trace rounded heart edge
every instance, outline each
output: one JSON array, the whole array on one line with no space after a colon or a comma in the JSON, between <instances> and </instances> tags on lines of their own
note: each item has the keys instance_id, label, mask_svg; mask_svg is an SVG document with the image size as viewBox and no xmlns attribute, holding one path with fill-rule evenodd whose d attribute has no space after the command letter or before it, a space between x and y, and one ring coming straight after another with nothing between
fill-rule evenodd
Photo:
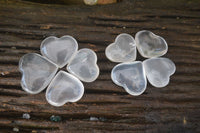
<instances>
[{"instance_id":1,"label":"rounded heart edge","mask_svg":"<svg viewBox=\"0 0 200 133\"><path fill-rule=\"evenodd\" d=\"M137 49L141 56L145 58L153 58L160 57L164 55L168 52L168 45L166 41L163 37L159 36L148 30L140 30L142 31L138 31L135 35L135 41ZM166 47L166 49L162 55L152 57L144 55L142 52L142 51L138 46L137 41L136 41L138 37L137 38L138 34L142 33L140 32L149 32L150 33L157 38L158 38L162 39Z\"/></svg>"},{"instance_id":2,"label":"rounded heart edge","mask_svg":"<svg viewBox=\"0 0 200 133\"><path fill-rule=\"evenodd\" d=\"M95 81L98 77L100 72L99 68L97 64L97 56L95 52L91 49L87 48L83 48L81 49L80 48L70 60L66 68L68 72L75 76L82 81L85 82L89 83ZM96 64L94 64L97 71L96 76L91 80L89 80L89 81L82 78L76 74L72 71L70 70L69 66L71 62L72 60L73 62L73 60L76 56L77 54L80 50L88 50L93 54L95 59L94 58L94 63Z\"/></svg>"},{"instance_id":3,"label":"rounded heart edge","mask_svg":"<svg viewBox=\"0 0 200 133\"><path fill-rule=\"evenodd\" d=\"M167 78L167 82L163 85L162 86L158 86L151 82L148 77L147 74L146 75L147 80L148 80L151 85L157 88L161 88L165 87L169 84L170 80L170 77L174 74L176 70L176 66L174 62L168 58L162 57L156 57L148 59L147 59L142 62L144 69L145 73L146 73L146 71L144 65L145 67L144 63L145 65L145 62L150 61L152 59L164 59L170 61L173 66L174 69L173 70L168 76Z\"/></svg>"},{"instance_id":4,"label":"rounded heart edge","mask_svg":"<svg viewBox=\"0 0 200 133\"><path fill-rule=\"evenodd\" d=\"M108 59L112 62L118 63L131 62L136 60L137 56L137 49L136 51L137 47L136 49L136 43L134 37L129 34L125 33L120 33L122 34L117 35L117 37L116 37L114 42L108 45L105 50L105 54L107 58ZM133 60L124 61L120 61L114 60L111 58L110 58L108 54L109 52L108 53L109 48L113 46L113 44L114 46L116 41L117 43L117 41L122 35L126 35L130 37L133 41L135 45L135 58L131 59Z\"/></svg>"},{"instance_id":5,"label":"rounded heart edge","mask_svg":"<svg viewBox=\"0 0 200 133\"><path fill-rule=\"evenodd\" d=\"M147 88L147 80L145 70L143 65L141 61L135 61L133 62L127 62L118 64L115 66L113 68L111 72L111 78L114 83L119 86L124 88L127 93L134 96L138 96L144 93ZM141 64L143 68L142 67L143 71L143 75L145 82L145 87L142 89L144 90L139 93L133 93L130 91L129 90L125 85L121 85L120 83L115 81L113 77L114 77L113 74L114 76L113 70L114 72L114 69L122 65L127 64L135 64L136 63L141 63Z\"/></svg>"},{"instance_id":6,"label":"rounded heart edge","mask_svg":"<svg viewBox=\"0 0 200 133\"><path fill-rule=\"evenodd\" d=\"M59 38L55 36L50 36L45 38L41 43L40 47L40 51L41 55L45 57L49 60L50 60L60 68L62 68L68 64L71 59L75 54L78 50L78 44L77 40L73 37L69 35L65 35ZM72 39L75 43L75 48L76 46L75 51L67 62L62 63L64 64L59 65L47 57L44 53L42 49L43 46L46 40L47 41L49 39L54 38L52 39L57 40L65 38L66 37Z\"/></svg>"},{"instance_id":7,"label":"rounded heart edge","mask_svg":"<svg viewBox=\"0 0 200 133\"><path fill-rule=\"evenodd\" d=\"M84 94L84 85L83 84L78 78L71 74L62 70L60 70L54 77L51 81L46 90L45 97L48 103L51 105L58 107L62 106L67 103L70 102L72 103L75 102L79 101L83 96ZM51 85L60 73L63 73L69 76L80 83L82 91L82 92L78 98L74 100L66 100L59 104L51 101L49 99L48 101L47 94L47 93Z\"/></svg>"},{"instance_id":8,"label":"rounded heart edge","mask_svg":"<svg viewBox=\"0 0 200 133\"><path fill-rule=\"evenodd\" d=\"M45 57L39 54L35 53L28 53L24 55L20 58L18 66L18 69L22 76L20 83L21 86L24 91L30 94L37 94L43 91L43 89L44 91L46 87L50 84L52 80L55 76L57 71L58 71L58 66L54 63L49 60ZM51 64L55 65L56 69L53 73L54 73L48 84L43 86L41 90L40 88L39 90L35 92L31 91L28 89L23 87L23 82L22 84L24 77L24 73L21 69L23 61L23 59L27 56L32 54L33 55L39 56L39 57L44 59L51 63Z\"/></svg>"}]
</instances>

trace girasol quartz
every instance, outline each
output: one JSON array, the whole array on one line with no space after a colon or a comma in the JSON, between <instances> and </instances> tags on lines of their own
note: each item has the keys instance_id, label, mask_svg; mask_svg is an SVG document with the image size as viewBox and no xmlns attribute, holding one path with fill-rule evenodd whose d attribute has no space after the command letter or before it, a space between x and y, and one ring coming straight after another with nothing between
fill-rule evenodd
<instances>
[{"instance_id":1,"label":"girasol quartz","mask_svg":"<svg viewBox=\"0 0 200 133\"><path fill-rule=\"evenodd\" d=\"M136 62L122 63L117 65L113 68L111 73L111 77L114 83L122 87L130 94L136 96L141 94L145 91L147 84L145 73L143 66L141 61L134 61Z\"/></svg>"},{"instance_id":2,"label":"girasol quartz","mask_svg":"<svg viewBox=\"0 0 200 133\"><path fill-rule=\"evenodd\" d=\"M175 64L169 59L167 58L152 58L150 59L146 59L143 63L145 70L148 81L154 86L157 87L162 87L166 86L169 82L171 74L172 76L175 72L176 68Z\"/></svg>"},{"instance_id":3,"label":"girasol quartz","mask_svg":"<svg viewBox=\"0 0 200 133\"><path fill-rule=\"evenodd\" d=\"M142 31L137 32L135 36L135 40L137 47L138 50L141 55L146 58L158 57L163 55L167 53L168 47L167 43L164 38L161 37L156 35L153 33L149 31L144 30Z\"/></svg>"},{"instance_id":4,"label":"girasol quartz","mask_svg":"<svg viewBox=\"0 0 200 133\"><path fill-rule=\"evenodd\" d=\"M52 36L48 37L42 41L40 49L42 55L44 56L56 64L61 68L65 66L73 56L74 56L78 49L78 45L77 41L71 36L68 35L64 36L60 37L62 38L58 38L54 36Z\"/></svg>"},{"instance_id":5,"label":"girasol quartz","mask_svg":"<svg viewBox=\"0 0 200 133\"><path fill-rule=\"evenodd\" d=\"M36 94L40 92L45 89L55 75L58 69L57 65L46 59L42 56L38 54L34 53L28 53L30 54L26 54L20 59L19 64L19 69L22 74L21 83L22 88L27 92L32 94Z\"/></svg>"},{"instance_id":6,"label":"girasol quartz","mask_svg":"<svg viewBox=\"0 0 200 133\"><path fill-rule=\"evenodd\" d=\"M111 44L106 48L105 52L106 56L110 61L115 62L126 62L135 61L136 57L136 46L134 38L130 35L125 33L123 33L121 34L116 37L115 42Z\"/></svg>"},{"instance_id":7,"label":"girasol quartz","mask_svg":"<svg viewBox=\"0 0 200 133\"><path fill-rule=\"evenodd\" d=\"M57 75L54 78L50 84L46 91L46 98L48 102L52 105L57 106L61 106L68 102L75 102L79 100L80 100L83 95L84 91L84 87L80 80L74 76L68 73L63 71L59 71Z\"/></svg>"},{"instance_id":8,"label":"girasol quartz","mask_svg":"<svg viewBox=\"0 0 200 133\"><path fill-rule=\"evenodd\" d=\"M70 61L67 67L67 70L72 74L79 78L81 80L85 82L93 82L98 77L99 73L99 69L96 63L97 63L97 57L95 52L90 49L84 48L85 49L80 49L76 54L74 58Z\"/></svg>"}]
</instances>

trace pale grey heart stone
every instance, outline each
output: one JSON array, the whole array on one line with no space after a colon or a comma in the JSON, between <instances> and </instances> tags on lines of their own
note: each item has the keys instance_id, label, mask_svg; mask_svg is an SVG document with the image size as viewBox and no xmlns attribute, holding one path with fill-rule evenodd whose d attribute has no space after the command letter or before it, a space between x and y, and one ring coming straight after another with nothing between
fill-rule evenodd
<instances>
[{"instance_id":1,"label":"pale grey heart stone","mask_svg":"<svg viewBox=\"0 0 200 133\"><path fill-rule=\"evenodd\" d=\"M147 58L158 57L163 55L167 53L168 47L167 43L164 38L161 37L156 35L149 31L143 30L144 31L140 31L136 33L135 38L136 45L139 52L143 57Z\"/></svg>"},{"instance_id":2,"label":"pale grey heart stone","mask_svg":"<svg viewBox=\"0 0 200 133\"><path fill-rule=\"evenodd\" d=\"M158 87L162 87L166 86L169 82L171 74L172 76L175 72L176 68L175 64L169 59L167 58L152 58L150 59L146 59L143 63L147 77L148 80L153 86Z\"/></svg>"},{"instance_id":3,"label":"pale grey heart stone","mask_svg":"<svg viewBox=\"0 0 200 133\"><path fill-rule=\"evenodd\" d=\"M111 77L114 83L124 88L128 93L132 95L137 96L143 93L146 89L147 83L144 69L141 61L134 61L136 62L122 63L117 65L113 68L111 73Z\"/></svg>"},{"instance_id":4,"label":"pale grey heart stone","mask_svg":"<svg viewBox=\"0 0 200 133\"><path fill-rule=\"evenodd\" d=\"M111 44L106 48L105 52L106 56L110 61L115 62L127 62L134 61L136 58L136 46L134 38L130 35L125 33L123 33L121 34L116 37L115 42Z\"/></svg>"},{"instance_id":5,"label":"pale grey heart stone","mask_svg":"<svg viewBox=\"0 0 200 133\"><path fill-rule=\"evenodd\" d=\"M90 82L95 81L99 74L99 67L97 65L97 57L95 52L90 49L84 48L85 49L80 49L72 59L67 66L67 70L72 74L79 78L81 80L85 82Z\"/></svg>"},{"instance_id":6,"label":"pale grey heart stone","mask_svg":"<svg viewBox=\"0 0 200 133\"><path fill-rule=\"evenodd\" d=\"M21 58L19 62L19 69L22 74L21 85L23 89L24 90L29 93L34 94L36 94L40 92L45 89L52 79L56 73L58 68L57 65L56 65L42 56L38 54L34 53L28 53L30 54L26 54L22 57Z\"/></svg>"},{"instance_id":7,"label":"pale grey heart stone","mask_svg":"<svg viewBox=\"0 0 200 133\"><path fill-rule=\"evenodd\" d=\"M79 79L72 75L68 73L63 71L59 71L52 81L48 87L46 91L46 99L48 102L49 103L54 106L61 106L68 102L75 102L79 100L80 100L84 93L84 87L82 83Z\"/></svg>"},{"instance_id":8,"label":"pale grey heart stone","mask_svg":"<svg viewBox=\"0 0 200 133\"><path fill-rule=\"evenodd\" d=\"M63 36L60 38L58 38L54 36L47 37L46 39L42 41L40 49L42 55L46 57L56 64L61 68L65 66L74 55L78 49L78 44L76 40L71 36L65 35L67 36Z\"/></svg>"}]
</instances>

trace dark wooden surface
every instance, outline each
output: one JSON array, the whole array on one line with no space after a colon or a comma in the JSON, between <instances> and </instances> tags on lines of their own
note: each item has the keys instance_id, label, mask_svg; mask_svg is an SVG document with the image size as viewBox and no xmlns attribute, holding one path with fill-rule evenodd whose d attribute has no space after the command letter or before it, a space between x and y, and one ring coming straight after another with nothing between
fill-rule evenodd
<instances>
[{"instance_id":1,"label":"dark wooden surface","mask_svg":"<svg viewBox=\"0 0 200 133\"><path fill-rule=\"evenodd\" d=\"M193 133L200 132L200 0L162 0L158 1L154 0L125 0L119 3L115 4L100 6L70 5L61 5L33 3L25 1L9 0L0 0L0 133L5 132L12 132L14 127L18 128L20 132L122 132L171 133ZM98 64L100 68L100 76L94 83L84 83L85 87L85 93L82 99L78 102L73 104L69 103L61 107L54 107L48 104L45 99L45 91L36 95L32 95L28 94L21 89L20 82L21 75L18 70L18 62L21 56L27 53L34 52L39 53L39 47L42 40L49 35L54 35L59 37L63 35L72 35L78 40L80 49L84 47L93 49L97 52L98 60ZM112 63L106 59L104 52L107 45L112 42L117 35L124 32L134 36L136 32L143 29L146 29L164 37L168 43L169 47L168 53L163 57L167 57L175 62L177 68L176 72L171 78L170 84L163 88L158 88L152 87L149 83L145 93L136 97L127 94L124 89L113 84L110 77L111 70L116 63ZM59 122L53 122L49 120L52 115L61 116L62 120ZM31 118L27 120L22 118L22 113L29 113ZM97 117L98 121L91 121L90 117ZM138 53L137 60L144 60Z\"/></svg>"}]
</instances>

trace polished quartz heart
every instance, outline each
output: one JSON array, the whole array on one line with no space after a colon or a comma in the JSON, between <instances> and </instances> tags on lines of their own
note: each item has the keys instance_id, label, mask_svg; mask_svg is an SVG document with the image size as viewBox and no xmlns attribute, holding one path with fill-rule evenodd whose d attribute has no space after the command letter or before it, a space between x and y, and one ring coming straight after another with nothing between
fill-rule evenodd
<instances>
[{"instance_id":1,"label":"polished quartz heart","mask_svg":"<svg viewBox=\"0 0 200 133\"><path fill-rule=\"evenodd\" d=\"M46 94L46 98L49 103L54 106L61 106L68 102L75 102L79 100L80 100L84 93L84 87L80 80L78 79L74 76L68 73L63 71L59 71L50 84L47 89Z\"/></svg>"},{"instance_id":2,"label":"polished quartz heart","mask_svg":"<svg viewBox=\"0 0 200 133\"><path fill-rule=\"evenodd\" d=\"M163 55L166 54L167 50L168 50L168 46L165 40L161 37L156 35L149 31L143 30L144 31L140 31L136 33L135 40L137 47L138 50L141 55L146 58L158 57Z\"/></svg>"},{"instance_id":3,"label":"polished quartz heart","mask_svg":"<svg viewBox=\"0 0 200 133\"><path fill-rule=\"evenodd\" d=\"M162 87L166 86L169 82L170 78L170 76L174 74L176 69L175 65L170 59L166 58L152 58L150 59L146 59L143 63L147 77L148 80L153 86L158 87Z\"/></svg>"},{"instance_id":4,"label":"polished quartz heart","mask_svg":"<svg viewBox=\"0 0 200 133\"><path fill-rule=\"evenodd\" d=\"M122 63L117 65L113 68L111 73L111 77L114 83L122 87L130 94L136 96L141 94L145 91L147 84L146 78L143 66L141 61L134 61L136 62Z\"/></svg>"},{"instance_id":5,"label":"polished quartz heart","mask_svg":"<svg viewBox=\"0 0 200 133\"><path fill-rule=\"evenodd\" d=\"M67 67L67 70L72 74L79 78L81 80L85 82L90 82L95 81L99 74L99 69L96 63L97 63L97 57L94 51L90 50L91 49L83 48L85 49L80 49L76 54L74 58L70 61Z\"/></svg>"},{"instance_id":6,"label":"polished quartz heart","mask_svg":"<svg viewBox=\"0 0 200 133\"><path fill-rule=\"evenodd\" d=\"M46 38L41 44L40 51L41 49L41 54L49 59L56 64L61 68L65 66L73 56L76 52L78 49L78 44L76 40L72 37L67 35L60 38L59 38L52 36Z\"/></svg>"},{"instance_id":7,"label":"polished quartz heart","mask_svg":"<svg viewBox=\"0 0 200 133\"><path fill-rule=\"evenodd\" d=\"M111 44L106 48L105 52L106 56L110 61L115 62L127 62L134 61L136 58L136 46L134 38L130 35L125 33L121 33L123 34L118 35L115 40L115 42Z\"/></svg>"},{"instance_id":8,"label":"polished quartz heart","mask_svg":"<svg viewBox=\"0 0 200 133\"><path fill-rule=\"evenodd\" d=\"M55 64L50 61L49 61L40 55L35 53L28 53L30 54L26 54L20 59L19 64L19 69L22 74L21 85L23 89L27 92L32 94L36 94L40 92L45 89L52 79L56 73L58 68L57 67Z\"/></svg>"}]
</instances>

